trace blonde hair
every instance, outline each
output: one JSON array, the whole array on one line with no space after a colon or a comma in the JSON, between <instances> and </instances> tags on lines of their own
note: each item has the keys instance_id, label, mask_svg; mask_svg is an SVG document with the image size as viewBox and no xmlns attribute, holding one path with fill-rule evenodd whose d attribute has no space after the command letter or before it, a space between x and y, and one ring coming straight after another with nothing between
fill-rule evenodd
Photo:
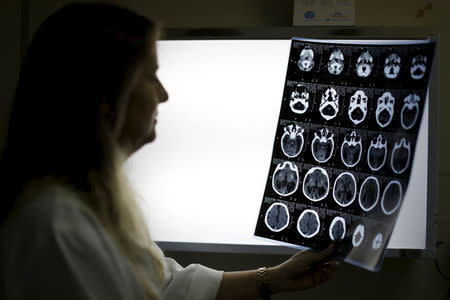
<instances>
[{"instance_id":1,"label":"blonde hair","mask_svg":"<svg viewBox=\"0 0 450 300\"><path fill-rule=\"evenodd\" d=\"M22 193L31 183L41 181L65 184L77 191L81 199L99 219L121 250L130 261L138 279L144 287L149 299L158 299L158 293L144 268L146 259L150 257L161 282L164 277L164 262L163 254L152 241L147 227L134 195L121 170L124 156L118 144L117 134L121 129L128 102L127 92L130 78L147 53L150 41L156 40L159 30L155 23L128 10L105 4L85 4L69 4L50 16L40 27L33 38L23 62L13 104L6 147L1 162L0 182L5 195L0 201L0 224L6 221L13 212Z\"/></svg>"},{"instance_id":2,"label":"blonde hair","mask_svg":"<svg viewBox=\"0 0 450 300\"><path fill-rule=\"evenodd\" d=\"M144 256L149 255L153 261L153 265L162 285L164 278L164 258L163 254L154 244L152 240L141 210L136 200L136 197L121 169L120 164L121 160L118 156L112 166L115 170L111 170L111 175L106 181L93 172L89 175L89 179L92 183L93 190L88 197L81 198L92 210L98 217L124 253L130 259L137 277L146 290L149 299L159 299L149 279L147 271L143 268L149 267ZM105 191L104 183L108 184L110 191Z\"/></svg>"}]
</instances>

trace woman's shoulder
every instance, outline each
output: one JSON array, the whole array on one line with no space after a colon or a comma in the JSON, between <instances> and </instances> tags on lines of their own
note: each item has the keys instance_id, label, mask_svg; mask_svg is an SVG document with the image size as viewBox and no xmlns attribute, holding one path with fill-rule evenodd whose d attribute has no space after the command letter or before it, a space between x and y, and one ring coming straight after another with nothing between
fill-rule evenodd
<instances>
[{"instance_id":1,"label":"woman's shoulder","mask_svg":"<svg viewBox=\"0 0 450 300\"><path fill-rule=\"evenodd\" d=\"M59 185L54 185L29 192L13 216L0 232L0 279L5 279L7 286L21 287L29 285L52 296L55 291L49 286L45 286L49 282L58 281L61 287L56 291L66 294L73 294L69 297L59 297L63 299L90 299L94 295L103 295L105 299L144 299L143 290L135 279L134 274L127 260L116 246L99 220L83 203L81 196L69 188ZM8 288L10 292L15 290ZM32 289L26 292L31 293Z\"/></svg>"},{"instance_id":2,"label":"woman's shoulder","mask_svg":"<svg viewBox=\"0 0 450 300\"><path fill-rule=\"evenodd\" d=\"M95 224L95 218L90 210L83 202L81 196L72 189L67 186L60 184L51 184L37 188L29 188L21 197L11 215L2 228L3 233L14 232L16 236L17 233L34 235L37 234L41 235L46 234L55 234L55 228L58 232L75 230L82 224L87 222Z\"/></svg>"},{"instance_id":3,"label":"woman's shoulder","mask_svg":"<svg viewBox=\"0 0 450 300\"><path fill-rule=\"evenodd\" d=\"M0 260L23 257L42 257L50 261L49 252L61 257L71 264L81 259L87 262L98 263L102 261L107 265L112 265L123 270L122 261L123 257L99 219L95 215L83 202L80 194L63 185L53 184L28 192L15 212L13 217L0 229ZM84 254L80 256L79 249L83 249Z\"/></svg>"}]
</instances>

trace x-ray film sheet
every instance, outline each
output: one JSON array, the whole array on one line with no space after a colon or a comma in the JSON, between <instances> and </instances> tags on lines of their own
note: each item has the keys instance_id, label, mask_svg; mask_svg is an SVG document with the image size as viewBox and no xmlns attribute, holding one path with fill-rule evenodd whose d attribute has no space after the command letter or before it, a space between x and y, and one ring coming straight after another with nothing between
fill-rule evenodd
<instances>
[{"instance_id":1,"label":"x-ray film sheet","mask_svg":"<svg viewBox=\"0 0 450 300\"><path fill-rule=\"evenodd\" d=\"M294 38L292 42L268 177L255 231L256 236L292 245L321 249L335 241L335 257L369 270L375 271L379 270L408 186L423 109L425 104L435 45L434 41L341 41L337 42Z\"/></svg>"}]
</instances>

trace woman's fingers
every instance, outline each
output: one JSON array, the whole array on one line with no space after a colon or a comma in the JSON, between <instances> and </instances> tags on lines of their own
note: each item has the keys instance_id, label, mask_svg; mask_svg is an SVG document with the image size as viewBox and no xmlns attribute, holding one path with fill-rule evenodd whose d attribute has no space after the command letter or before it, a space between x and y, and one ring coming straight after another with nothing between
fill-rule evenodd
<instances>
[{"instance_id":1,"label":"woman's fingers","mask_svg":"<svg viewBox=\"0 0 450 300\"><path fill-rule=\"evenodd\" d=\"M316 266L316 270L320 270L326 272L331 272L335 270L339 264L339 262L335 260L330 260L332 261L325 262L320 264Z\"/></svg>"},{"instance_id":2,"label":"woman's fingers","mask_svg":"<svg viewBox=\"0 0 450 300\"><path fill-rule=\"evenodd\" d=\"M317 268L317 266L330 261L330 257L335 247L331 245L323 250L319 252L314 252L309 250L300 252L296 254L286 261L280 265L275 267L270 270L273 279L278 280L287 280L291 279L294 280L300 276Z\"/></svg>"},{"instance_id":3,"label":"woman's fingers","mask_svg":"<svg viewBox=\"0 0 450 300\"><path fill-rule=\"evenodd\" d=\"M332 254L334 249L334 245L332 244L330 244L327 248L319 252L316 252L308 251L307 255L308 261L308 262L312 264L323 261L330 257Z\"/></svg>"}]
</instances>

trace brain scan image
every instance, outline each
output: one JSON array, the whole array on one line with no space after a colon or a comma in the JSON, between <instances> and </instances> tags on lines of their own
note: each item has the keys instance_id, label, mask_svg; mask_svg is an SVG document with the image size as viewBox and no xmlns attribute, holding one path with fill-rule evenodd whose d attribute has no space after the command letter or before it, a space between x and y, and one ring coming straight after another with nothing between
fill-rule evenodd
<instances>
[{"instance_id":1,"label":"brain scan image","mask_svg":"<svg viewBox=\"0 0 450 300\"><path fill-rule=\"evenodd\" d=\"M395 53L390 53L385 60L384 69L384 74L386 78L393 79L397 78L398 75L400 71L401 57Z\"/></svg>"},{"instance_id":2,"label":"brain scan image","mask_svg":"<svg viewBox=\"0 0 450 300\"><path fill-rule=\"evenodd\" d=\"M411 151L410 150L411 143L407 142L405 138L403 138L398 142L396 142L392 151L391 158L391 165L392 169L396 174L400 174L402 173L408 168L409 164Z\"/></svg>"},{"instance_id":3,"label":"brain scan image","mask_svg":"<svg viewBox=\"0 0 450 300\"><path fill-rule=\"evenodd\" d=\"M364 238L364 226L361 224L359 224L356 228L353 234L352 239L352 243L353 247L357 247L360 246Z\"/></svg>"},{"instance_id":4,"label":"brain scan image","mask_svg":"<svg viewBox=\"0 0 450 300\"><path fill-rule=\"evenodd\" d=\"M422 55L418 55L414 57L413 58L411 64L410 73L412 78L416 80L422 79L424 76L426 71L427 57Z\"/></svg>"},{"instance_id":5,"label":"brain scan image","mask_svg":"<svg viewBox=\"0 0 450 300\"><path fill-rule=\"evenodd\" d=\"M265 218L265 223L268 228L272 231L275 232L279 232L286 228L289 224L290 217L288 209L286 205L281 203L273 203L269 208L266 213Z\"/></svg>"},{"instance_id":6,"label":"brain scan image","mask_svg":"<svg viewBox=\"0 0 450 300\"><path fill-rule=\"evenodd\" d=\"M335 75L339 75L342 71L344 67L344 57L342 52L338 49L337 49L332 52L328 61L327 66L329 73Z\"/></svg>"},{"instance_id":7,"label":"brain scan image","mask_svg":"<svg viewBox=\"0 0 450 300\"><path fill-rule=\"evenodd\" d=\"M359 90L355 92L355 93L350 99L350 104L349 106L348 115L351 121L356 125L362 122L365 118L367 114L367 106L368 98L363 91Z\"/></svg>"},{"instance_id":8,"label":"brain scan image","mask_svg":"<svg viewBox=\"0 0 450 300\"><path fill-rule=\"evenodd\" d=\"M319 201L323 199L328 195L329 187L329 177L327 173L323 168L317 167L312 167L306 174L304 178L303 185L303 193L309 200L314 201Z\"/></svg>"},{"instance_id":9,"label":"brain scan image","mask_svg":"<svg viewBox=\"0 0 450 300\"><path fill-rule=\"evenodd\" d=\"M375 250L379 249L383 243L383 237L382 233L377 233L372 242L372 249Z\"/></svg>"},{"instance_id":10,"label":"brain scan image","mask_svg":"<svg viewBox=\"0 0 450 300\"><path fill-rule=\"evenodd\" d=\"M336 216L332 221L330 226L329 229L329 235L331 240L336 241L342 240L345 236L346 232L346 224L344 218L340 217L341 216Z\"/></svg>"},{"instance_id":11,"label":"brain scan image","mask_svg":"<svg viewBox=\"0 0 450 300\"><path fill-rule=\"evenodd\" d=\"M289 125L284 128L284 133L281 138L281 147L284 154L288 157L292 158L297 156L301 151L304 143L304 139L303 135L304 129L297 125Z\"/></svg>"},{"instance_id":12,"label":"brain scan image","mask_svg":"<svg viewBox=\"0 0 450 300\"><path fill-rule=\"evenodd\" d=\"M397 210L401 203L402 197L402 187L399 181L395 180L389 182L387 186L385 188L382 196L381 205L382 210L386 215L390 215L392 214Z\"/></svg>"},{"instance_id":13,"label":"brain scan image","mask_svg":"<svg viewBox=\"0 0 450 300\"><path fill-rule=\"evenodd\" d=\"M420 97L416 94L412 93L405 97L403 106L400 115L402 127L407 130L412 128L415 124L418 118L419 114L419 107Z\"/></svg>"},{"instance_id":14,"label":"brain scan image","mask_svg":"<svg viewBox=\"0 0 450 300\"><path fill-rule=\"evenodd\" d=\"M378 98L376 112L376 120L379 126L383 128L387 126L391 123L394 113L395 98L394 98L390 92L384 92L382 96Z\"/></svg>"},{"instance_id":15,"label":"brain scan image","mask_svg":"<svg viewBox=\"0 0 450 300\"><path fill-rule=\"evenodd\" d=\"M300 56L298 62L298 66L302 71L309 72L314 66L314 53L312 49L308 46L301 50Z\"/></svg>"},{"instance_id":16,"label":"brain scan image","mask_svg":"<svg viewBox=\"0 0 450 300\"><path fill-rule=\"evenodd\" d=\"M381 134L377 136L377 138L372 140L369 147L367 154L367 163L371 170L376 171L380 170L384 165L386 160L387 154L387 141L383 138Z\"/></svg>"},{"instance_id":17,"label":"brain scan image","mask_svg":"<svg viewBox=\"0 0 450 300\"><path fill-rule=\"evenodd\" d=\"M273 174L272 181L272 186L275 192L282 196L287 196L293 194L297 190L299 179L298 167L294 164L290 162L285 162L278 164Z\"/></svg>"},{"instance_id":18,"label":"brain scan image","mask_svg":"<svg viewBox=\"0 0 450 300\"><path fill-rule=\"evenodd\" d=\"M321 98L321 102L319 108L319 110L323 118L328 121L329 120L334 118L337 114L339 110L339 96L334 88L328 88L324 93Z\"/></svg>"},{"instance_id":19,"label":"brain scan image","mask_svg":"<svg viewBox=\"0 0 450 300\"><path fill-rule=\"evenodd\" d=\"M314 133L314 137L311 144L311 148L312 154L315 160L320 163L323 163L327 161L331 158L334 148L334 142L333 138L334 134L330 133L328 129L324 128Z\"/></svg>"},{"instance_id":20,"label":"brain scan image","mask_svg":"<svg viewBox=\"0 0 450 300\"><path fill-rule=\"evenodd\" d=\"M359 204L362 209L367 212L371 210L375 207L378 202L380 193L380 187L379 182L377 178L373 176L370 176L366 178L361 186L359 196Z\"/></svg>"},{"instance_id":21,"label":"brain scan image","mask_svg":"<svg viewBox=\"0 0 450 300\"><path fill-rule=\"evenodd\" d=\"M300 234L304 237L306 238L310 238L314 236L319 232L320 228L320 221L318 213L316 211L309 209L305 209L301 214L298 220L297 225L297 229Z\"/></svg>"},{"instance_id":22,"label":"brain scan image","mask_svg":"<svg viewBox=\"0 0 450 300\"><path fill-rule=\"evenodd\" d=\"M348 167L354 167L360 160L362 153L362 143L361 138L357 135L355 131L353 131L349 134L347 133L342 144L341 149L341 158L343 163Z\"/></svg>"},{"instance_id":23,"label":"brain scan image","mask_svg":"<svg viewBox=\"0 0 450 300\"><path fill-rule=\"evenodd\" d=\"M333 188L333 197L336 203L343 207L349 206L356 198L357 188L356 181L354 175L348 172L344 172L339 175L335 181Z\"/></svg>"},{"instance_id":24,"label":"brain scan image","mask_svg":"<svg viewBox=\"0 0 450 300\"><path fill-rule=\"evenodd\" d=\"M356 66L356 70L357 76L362 77L364 78L369 76L371 74L374 63L373 62L373 58L369 52L367 51L363 51L360 55L357 60Z\"/></svg>"},{"instance_id":25,"label":"brain scan image","mask_svg":"<svg viewBox=\"0 0 450 300\"><path fill-rule=\"evenodd\" d=\"M289 103L290 107L293 112L298 114L302 114L306 112L309 106L310 99L310 95L308 91L304 85L300 84L298 84L290 96L290 101Z\"/></svg>"}]
</instances>

